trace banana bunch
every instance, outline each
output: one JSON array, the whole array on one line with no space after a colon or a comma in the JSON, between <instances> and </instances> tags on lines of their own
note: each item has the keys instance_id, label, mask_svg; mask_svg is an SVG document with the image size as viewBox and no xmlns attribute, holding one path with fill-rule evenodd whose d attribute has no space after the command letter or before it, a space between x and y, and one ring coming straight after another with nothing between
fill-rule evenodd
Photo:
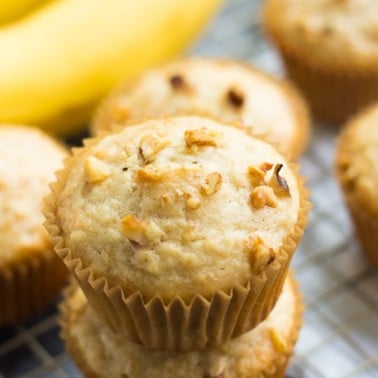
<instances>
[{"instance_id":1,"label":"banana bunch","mask_svg":"<svg viewBox=\"0 0 378 378\"><path fill-rule=\"evenodd\" d=\"M150 66L158 64L178 53L196 36L219 5L219 0L13 0L5 3L14 4L3 8L0 13L0 123L16 123L33 124L60 135L66 135L76 132L88 119L94 106L119 80L128 80Z\"/></svg>"}]
</instances>

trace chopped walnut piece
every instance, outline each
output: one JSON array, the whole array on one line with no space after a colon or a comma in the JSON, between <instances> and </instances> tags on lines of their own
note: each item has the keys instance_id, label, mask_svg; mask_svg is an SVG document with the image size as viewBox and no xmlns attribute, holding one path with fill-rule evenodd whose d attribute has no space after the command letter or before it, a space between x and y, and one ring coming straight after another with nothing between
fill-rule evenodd
<instances>
[{"instance_id":1,"label":"chopped walnut piece","mask_svg":"<svg viewBox=\"0 0 378 378\"><path fill-rule=\"evenodd\" d=\"M200 188L202 193L208 195L210 195L220 190L222 183L222 178L221 174L217 172L212 172L206 179L205 184L202 184Z\"/></svg>"},{"instance_id":2,"label":"chopped walnut piece","mask_svg":"<svg viewBox=\"0 0 378 378\"><path fill-rule=\"evenodd\" d=\"M187 193L185 194L186 200L186 205L189 209L194 210L198 209L199 208L201 203L199 198Z\"/></svg>"},{"instance_id":3,"label":"chopped walnut piece","mask_svg":"<svg viewBox=\"0 0 378 378\"><path fill-rule=\"evenodd\" d=\"M163 172L157 166L153 165L149 165L144 168L140 169L136 172L136 180L142 182L152 182L161 180L163 176Z\"/></svg>"},{"instance_id":4,"label":"chopped walnut piece","mask_svg":"<svg viewBox=\"0 0 378 378\"><path fill-rule=\"evenodd\" d=\"M150 241L155 242L153 241L159 240L165 234L156 223L151 220L147 221L142 221L130 214L121 219L122 230L126 236L129 240L139 244L145 244Z\"/></svg>"},{"instance_id":5,"label":"chopped walnut piece","mask_svg":"<svg viewBox=\"0 0 378 378\"><path fill-rule=\"evenodd\" d=\"M226 96L228 103L234 107L234 108L239 109L243 106L244 102L244 94L237 88L232 88L227 91Z\"/></svg>"},{"instance_id":6,"label":"chopped walnut piece","mask_svg":"<svg viewBox=\"0 0 378 378\"><path fill-rule=\"evenodd\" d=\"M252 206L257 209L260 209L266 206L274 208L277 207L277 202L276 197L272 188L268 186L264 185L265 186L259 186L253 189L253 190L250 197Z\"/></svg>"},{"instance_id":7,"label":"chopped walnut piece","mask_svg":"<svg viewBox=\"0 0 378 378\"><path fill-rule=\"evenodd\" d=\"M122 230L128 239L137 243L140 244L144 241L144 236L145 224L144 222L139 220L135 217L132 215L128 215L121 219Z\"/></svg>"},{"instance_id":8,"label":"chopped walnut piece","mask_svg":"<svg viewBox=\"0 0 378 378\"><path fill-rule=\"evenodd\" d=\"M142 138L140 143L139 152L144 161L148 163L152 162L160 151L162 151L165 147L169 145L170 142L166 139L160 138L156 136L152 135L146 135L146 136Z\"/></svg>"},{"instance_id":9,"label":"chopped walnut piece","mask_svg":"<svg viewBox=\"0 0 378 378\"><path fill-rule=\"evenodd\" d=\"M199 146L217 146L217 137L219 137L219 133L215 132L215 131L204 128L199 129L189 130L185 131L185 142L188 147Z\"/></svg>"},{"instance_id":10,"label":"chopped walnut piece","mask_svg":"<svg viewBox=\"0 0 378 378\"><path fill-rule=\"evenodd\" d=\"M259 274L275 260L275 253L272 248L266 245L264 241L259 237L249 236L245 243L245 251L247 252L251 270L255 274Z\"/></svg>"},{"instance_id":11,"label":"chopped walnut piece","mask_svg":"<svg viewBox=\"0 0 378 378\"><path fill-rule=\"evenodd\" d=\"M286 344L282 338L279 334L275 329L270 329L270 336L273 343L277 350L281 352L285 352L287 348Z\"/></svg>"},{"instance_id":12,"label":"chopped walnut piece","mask_svg":"<svg viewBox=\"0 0 378 378\"><path fill-rule=\"evenodd\" d=\"M89 156L85 161L84 165L84 169L86 180L88 183L93 184L97 184L102 182L103 181L108 177L109 177L111 172L109 167L106 164L106 163L100 160L93 156Z\"/></svg>"},{"instance_id":13,"label":"chopped walnut piece","mask_svg":"<svg viewBox=\"0 0 378 378\"><path fill-rule=\"evenodd\" d=\"M249 166L248 169L248 175L252 185L254 186L265 185L265 176L266 172L259 168L254 166Z\"/></svg>"},{"instance_id":14,"label":"chopped walnut piece","mask_svg":"<svg viewBox=\"0 0 378 378\"><path fill-rule=\"evenodd\" d=\"M268 184L273 190L276 195L281 197L290 196L290 192L286 179L279 175L279 173L281 170L283 166L283 164L276 164L274 167L274 171L268 183Z\"/></svg>"}]
</instances>

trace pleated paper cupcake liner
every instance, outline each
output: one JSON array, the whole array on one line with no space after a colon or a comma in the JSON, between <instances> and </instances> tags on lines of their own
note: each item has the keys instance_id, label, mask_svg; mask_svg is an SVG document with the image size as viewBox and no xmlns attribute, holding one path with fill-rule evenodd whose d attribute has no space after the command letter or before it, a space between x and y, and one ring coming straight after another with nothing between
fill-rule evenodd
<instances>
[{"instance_id":1,"label":"pleated paper cupcake liner","mask_svg":"<svg viewBox=\"0 0 378 378\"><path fill-rule=\"evenodd\" d=\"M35 252L30 253L30 255L24 256L15 262L7 264L0 269L0 326L13 325L25 320L45 309L56 297L67 280L68 270L56 255L52 249L47 251Z\"/></svg>"},{"instance_id":2,"label":"pleated paper cupcake liner","mask_svg":"<svg viewBox=\"0 0 378 378\"><path fill-rule=\"evenodd\" d=\"M365 72L357 71L336 70L311 66L299 57L291 55L289 52L281 51L282 56L286 67L289 78L295 83L307 99L315 116L326 121L339 125L344 122L354 114L374 101L378 100L378 71L369 71Z\"/></svg>"},{"instance_id":3,"label":"pleated paper cupcake liner","mask_svg":"<svg viewBox=\"0 0 378 378\"><path fill-rule=\"evenodd\" d=\"M189 303L178 296L166 303L158 294L146 301L141 292L137 291L127 296L120 286L111 287L106 276L98 276L92 271L91 266L85 266L81 259L73 255L71 250L65 246L55 214L56 208L56 197L65 181L65 176L74 162L86 148L95 143L96 139L86 141L86 147L75 152L74 156L65 162L65 168L58 173L58 181L52 185L52 194L46 198L44 212L47 219L45 225L53 239L55 250L79 283L90 304L102 318L106 320L110 327L127 340L155 349L182 350L198 349L221 344L253 328L266 318L274 306L281 291L292 256L303 234L310 205L308 201L309 192L304 185L304 180L298 173L299 167L292 164L291 168L296 175L300 194L300 208L297 223L276 254L277 258L264 272L257 276L253 276L243 285L236 285L227 291L216 291L209 299L199 294L192 297Z\"/></svg>"},{"instance_id":4,"label":"pleated paper cupcake liner","mask_svg":"<svg viewBox=\"0 0 378 378\"><path fill-rule=\"evenodd\" d=\"M91 362L85 350L80 346L75 337L73 330L76 324L80 324L82 313L87 310L88 302L83 306L76 307L72 304L72 300L77 293L78 287L77 282L73 282L65 290L65 299L60 306L60 314L61 336L65 343L68 351L82 372L87 377L103 377L106 370L106 361L101 364L103 371L99 371ZM266 365L259 372L253 371L253 377L257 375L262 378L284 378L289 361L294 349L302 325L303 307L302 298L296 281L292 272L288 278L295 296L295 309L293 317L293 324L287 337L285 337L285 347L278 349ZM107 327L107 323L103 323L103 327Z\"/></svg>"}]
</instances>

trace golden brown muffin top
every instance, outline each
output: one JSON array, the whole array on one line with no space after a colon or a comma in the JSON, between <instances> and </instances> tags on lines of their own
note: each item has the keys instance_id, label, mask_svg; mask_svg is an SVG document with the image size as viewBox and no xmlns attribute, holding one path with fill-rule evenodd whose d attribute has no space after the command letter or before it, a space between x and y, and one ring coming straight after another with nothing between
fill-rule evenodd
<instances>
[{"instance_id":1,"label":"golden brown muffin top","mask_svg":"<svg viewBox=\"0 0 378 378\"><path fill-rule=\"evenodd\" d=\"M63 166L62 160L69 154L64 148L47 135L36 129L20 126L14 126L2 125L0 129L0 266L7 262L15 260L20 256L51 247L48 236L43 226L43 216L41 211L42 199L49 191L48 183L54 180L54 172Z\"/></svg>"},{"instance_id":2,"label":"golden brown muffin top","mask_svg":"<svg viewBox=\"0 0 378 378\"><path fill-rule=\"evenodd\" d=\"M126 342L114 333L101 321L93 310L88 305L82 291L78 289L69 296L65 303L67 314L65 318L64 332L68 341L68 348L74 358L83 362L78 365L92 376L103 377L109 376L116 377L182 378L225 377L231 378L267 376L268 372L273 374L276 368L281 368L292 351L300 327L302 306L294 280L291 276L285 282L282 293L276 305L266 320L262 322L254 329L233 340L229 341L222 346L198 351L183 352L163 351L152 351L142 346Z\"/></svg>"},{"instance_id":3,"label":"golden brown muffin top","mask_svg":"<svg viewBox=\"0 0 378 378\"><path fill-rule=\"evenodd\" d=\"M281 49L314 66L324 67L328 70L338 70L342 69L348 72L348 67L353 67L354 70L359 69L363 72L378 71L378 2L374 0L267 0L264 9L264 21L268 31Z\"/></svg>"},{"instance_id":4,"label":"golden brown muffin top","mask_svg":"<svg viewBox=\"0 0 378 378\"><path fill-rule=\"evenodd\" d=\"M178 117L151 121L126 128L106 136L84 149L73 158L61 176L56 195L56 216L66 247L70 248L74 257L80 257L85 266L90 266L96 276L106 276L112 285L121 285L127 294L138 291L148 298L159 294L165 299L172 299L176 294L186 299L198 294L208 296L219 290L227 290L237 284L245 284L252 275L263 274L265 268L277 262L276 258L288 236L294 232L300 209L300 195L296 178L285 160L272 146L249 136L241 130L199 117Z\"/></svg>"},{"instance_id":5,"label":"golden brown muffin top","mask_svg":"<svg viewBox=\"0 0 378 378\"><path fill-rule=\"evenodd\" d=\"M361 204L366 211L378 216L378 197L377 199L378 188L378 103L362 112L350 121L340 137L338 144L338 148L336 158L336 164L341 182L347 194L356 198L357 203Z\"/></svg>"},{"instance_id":6,"label":"golden brown muffin top","mask_svg":"<svg viewBox=\"0 0 378 378\"><path fill-rule=\"evenodd\" d=\"M297 158L303 150L306 144L309 130L307 109L301 98L289 84L263 73L244 63L206 58L188 58L166 64L159 68L149 70L133 83L120 88L106 100L99 109L93 121L92 130L96 135L101 130L110 130L114 125L139 122L146 117L174 115L198 115L207 116L223 122L239 122L253 133L264 134L269 141L275 143L286 156Z\"/></svg>"}]
</instances>

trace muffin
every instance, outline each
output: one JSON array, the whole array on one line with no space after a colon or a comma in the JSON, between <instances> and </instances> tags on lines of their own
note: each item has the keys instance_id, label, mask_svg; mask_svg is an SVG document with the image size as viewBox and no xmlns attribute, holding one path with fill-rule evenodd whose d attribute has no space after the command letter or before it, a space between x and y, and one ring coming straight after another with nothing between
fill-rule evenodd
<instances>
[{"instance_id":1,"label":"muffin","mask_svg":"<svg viewBox=\"0 0 378 378\"><path fill-rule=\"evenodd\" d=\"M286 67L288 75L295 83L307 98L315 115L328 121L340 124L361 108L378 99L378 2L373 0L304 0L300 1L286 0L266 0L263 10L263 23L267 32L280 52Z\"/></svg>"},{"instance_id":2,"label":"muffin","mask_svg":"<svg viewBox=\"0 0 378 378\"><path fill-rule=\"evenodd\" d=\"M46 135L38 130L21 126L14 126L2 125L0 129L0 276L0 326L14 324L42 310L56 295L64 283L68 272L54 252L48 235L43 226L43 216L41 211L42 199L49 191L48 183L54 179L54 171L63 166L62 159L68 155L66 149Z\"/></svg>"},{"instance_id":3,"label":"muffin","mask_svg":"<svg viewBox=\"0 0 378 378\"><path fill-rule=\"evenodd\" d=\"M266 320L261 323L253 330L237 338L227 342L223 346L185 352L169 351L154 351L132 343L126 342L118 335L112 332L89 305L81 290L76 285L67 292L66 300L61 307L61 317L62 335L69 353L86 377L148 377L181 378L226 377L230 378L237 377L284 377L287 364L294 347L301 326L303 305L293 275L286 279L284 287L275 307Z\"/></svg>"},{"instance_id":4,"label":"muffin","mask_svg":"<svg viewBox=\"0 0 378 378\"><path fill-rule=\"evenodd\" d=\"M178 117L147 121L89 141L68 160L46 201L46 226L53 237L57 252L78 280L90 303L109 325L126 338L152 348L189 349L219 344L254 327L267 316L279 296L291 257L303 233L308 208L307 194L302 181L283 157L271 145L255 139L238 129L202 117Z\"/></svg>"},{"instance_id":5,"label":"muffin","mask_svg":"<svg viewBox=\"0 0 378 378\"><path fill-rule=\"evenodd\" d=\"M378 131L377 127L378 121L378 103L362 112L349 121L345 129L339 138L336 156L336 168L337 176L343 192L345 200L355 226L355 230L364 252L368 260L378 269L378 252L377 250L378 236Z\"/></svg>"},{"instance_id":6,"label":"muffin","mask_svg":"<svg viewBox=\"0 0 378 378\"><path fill-rule=\"evenodd\" d=\"M261 135L278 147L282 153L294 159L298 158L307 144L309 133L309 120L307 106L293 87L285 81L274 78L245 63L205 58L187 58L167 64L161 67L148 71L132 84L127 84L117 90L99 107L92 124L92 133L97 134L103 130L109 130L116 125L139 122L147 117L182 115L195 115L206 116L227 123L238 122L246 127L251 133Z\"/></svg>"}]
</instances>

